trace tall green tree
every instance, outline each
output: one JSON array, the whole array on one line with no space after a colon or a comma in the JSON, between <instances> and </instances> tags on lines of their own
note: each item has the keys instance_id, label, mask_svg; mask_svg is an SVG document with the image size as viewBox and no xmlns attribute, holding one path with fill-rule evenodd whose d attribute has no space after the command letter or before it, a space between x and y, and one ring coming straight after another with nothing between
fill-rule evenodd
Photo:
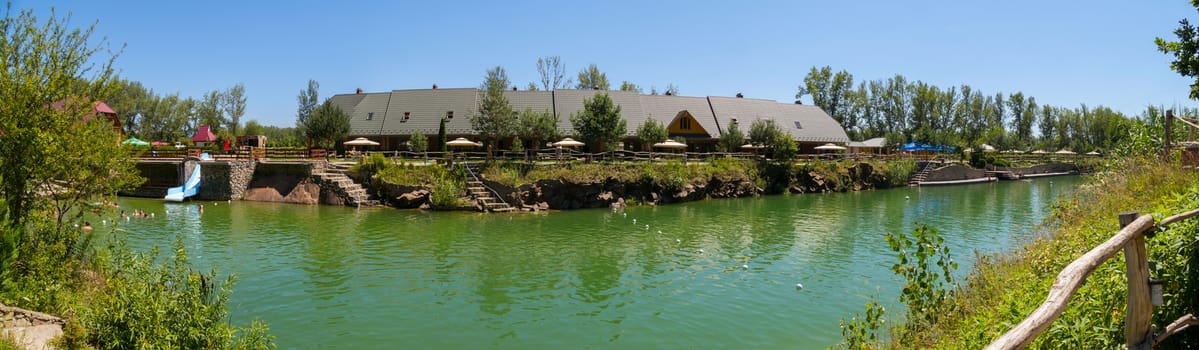
<instances>
[{"instance_id":1,"label":"tall green tree","mask_svg":"<svg viewBox=\"0 0 1199 350\"><path fill-rule=\"evenodd\" d=\"M799 86L799 90L796 95L796 100L811 94L814 103L826 112L831 117L839 123L845 124L850 101L849 95L853 90L853 76L844 70L834 73L829 65L821 68L812 67L804 79L804 85Z\"/></svg>"},{"instance_id":2,"label":"tall green tree","mask_svg":"<svg viewBox=\"0 0 1199 350\"><path fill-rule=\"evenodd\" d=\"M602 73L598 68L596 64L591 64L590 66L581 70L578 74L578 81L576 87L577 89L586 90L609 90L609 84L605 73Z\"/></svg>"},{"instance_id":3,"label":"tall green tree","mask_svg":"<svg viewBox=\"0 0 1199 350\"><path fill-rule=\"evenodd\" d=\"M577 114L570 116L576 136L589 147L594 150L603 151L613 147L627 132L627 122L621 115L621 107L613 102L607 92L599 92L592 98L584 98L584 109Z\"/></svg>"},{"instance_id":4,"label":"tall green tree","mask_svg":"<svg viewBox=\"0 0 1199 350\"><path fill-rule=\"evenodd\" d=\"M129 150L119 145L117 136L104 118L94 118L86 122L84 116L92 113L96 100L108 97L114 92L112 63L116 56L106 57L98 55L109 51L105 40L92 41L93 25L83 29L68 29L68 20L52 15L42 22L29 10L14 11L9 4L6 18L0 19L0 77L0 128L3 132L0 150L0 220L9 228L22 228L40 210L57 218L54 233L63 233L69 220L77 217L87 210L74 210L92 206L96 197L114 196L117 191L130 188L143 181L129 156ZM44 236L2 237L0 244L5 252L0 260L4 264L21 249L10 245L41 241ZM4 235L27 230L4 230Z\"/></svg>"},{"instance_id":5,"label":"tall green tree","mask_svg":"<svg viewBox=\"0 0 1199 350\"><path fill-rule=\"evenodd\" d=\"M298 105L296 117L296 124L302 133L303 132L302 127L310 116L312 112L319 104L319 83L311 78L308 82L306 89L300 91L297 97L297 101Z\"/></svg>"},{"instance_id":6,"label":"tall green tree","mask_svg":"<svg viewBox=\"0 0 1199 350\"><path fill-rule=\"evenodd\" d=\"M620 88L620 91L642 93L642 88L637 85L628 81L622 81Z\"/></svg>"},{"instance_id":7,"label":"tall green tree","mask_svg":"<svg viewBox=\"0 0 1199 350\"><path fill-rule=\"evenodd\" d=\"M226 121L227 125L227 129L234 136L238 135L238 128L240 124L240 118L244 116L247 100L245 96L245 91L243 83L238 83L227 90L221 98L223 111L227 117Z\"/></svg>"},{"instance_id":8,"label":"tall green tree","mask_svg":"<svg viewBox=\"0 0 1199 350\"><path fill-rule=\"evenodd\" d=\"M569 87L571 83L570 79L565 76L566 69L559 56L547 56L538 58L537 65L537 69L543 89L547 91L551 91L563 88ZM536 87L531 82L530 87ZM528 90L536 90L532 88Z\"/></svg>"},{"instance_id":9,"label":"tall green tree","mask_svg":"<svg viewBox=\"0 0 1199 350\"><path fill-rule=\"evenodd\" d=\"M428 142L428 138L418 130L414 131L410 137L409 144L414 152L424 152L427 150Z\"/></svg>"},{"instance_id":10,"label":"tall green tree","mask_svg":"<svg viewBox=\"0 0 1199 350\"><path fill-rule=\"evenodd\" d=\"M255 120L248 120L244 125L242 129L245 135L264 135L264 127L260 123Z\"/></svg>"},{"instance_id":11,"label":"tall green tree","mask_svg":"<svg viewBox=\"0 0 1199 350\"><path fill-rule=\"evenodd\" d=\"M1175 58L1170 64L1171 69L1183 76L1196 79L1190 86L1189 98L1193 99L1199 99L1199 29L1189 23L1187 19L1183 18L1179 22L1179 27L1173 31L1178 41L1169 41L1159 37L1154 39L1159 51ZM1199 10L1199 1L1192 0L1192 5Z\"/></svg>"},{"instance_id":12,"label":"tall green tree","mask_svg":"<svg viewBox=\"0 0 1199 350\"><path fill-rule=\"evenodd\" d=\"M738 123L730 123L726 131L721 136L719 143L720 149L726 152L735 152L739 151L741 146L745 143L745 137L743 133L739 128Z\"/></svg>"},{"instance_id":13,"label":"tall green tree","mask_svg":"<svg viewBox=\"0 0 1199 350\"><path fill-rule=\"evenodd\" d=\"M443 118L441 118L439 125L436 148L438 152L446 152L447 147L446 142L448 142L447 138L446 127L446 120Z\"/></svg>"},{"instance_id":14,"label":"tall green tree","mask_svg":"<svg viewBox=\"0 0 1199 350\"><path fill-rule=\"evenodd\" d=\"M518 126L518 121L507 98L503 93L509 88L510 82L503 67L498 66L487 71L485 80L480 88L485 92L479 103L479 113L471 117L471 123L474 130L486 141L489 159L491 157L495 149L504 138L515 136Z\"/></svg>"},{"instance_id":15,"label":"tall green tree","mask_svg":"<svg viewBox=\"0 0 1199 350\"><path fill-rule=\"evenodd\" d=\"M200 125L205 125L210 127L214 133L218 132L223 126L228 124L225 117L222 108L224 95L220 91L214 90L206 93L197 105L197 113L200 120Z\"/></svg>"},{"instance_id":16,"label":"tall green tree","mask_svg":"<svg viewBox=\"0 0 1199 350\"><path fill-rule=\"evenodd\" d=\"M643 150L648 150L653 144L665 141L668 137L668 130L665 125L662 124L653 119L647 119L636 131L642 145Z\"/></svg>"},{"instance_id":17,"label":"tall green tree","mask_svg":"<svg viewBox=\"0 0 1199 350\"><path fill-rule=\"evenodd\" d=\"M526 108L521 114L520 123L520 136L531 141L531 149L536 150L541 148L543 141L556 139L561 136L557 126L559 122L559 118L548 110L544 110L539 112L535 111L530 108Z\"/></svg>"},{"instance_id":18,"label":"tall green tree","mask_svg":"<svg viewBox=\"0 0 1199 350\"><path fill-rule=\"evenodd\" d=\"M758 119L751 124L749 135L751 142L756 145L762 145L767 147L775 159L784 160L792 159L798 153L798 148L793 139L790 135L772 120L766 119Z\"/></svg>"},{"instance_id":19,"label":"tall green tree","mask_svg":"<svg viewBox=\"0 0 1199 350\"><path fill-rule=\"evenodd\" d=\"M350 131L350 121L349 116L330 100L327 99L321 106L314 110L304 126L305 133L311 144L321 147L328 148L333 148L339 140L346 138Z\"/></svg>"}]
</instances>

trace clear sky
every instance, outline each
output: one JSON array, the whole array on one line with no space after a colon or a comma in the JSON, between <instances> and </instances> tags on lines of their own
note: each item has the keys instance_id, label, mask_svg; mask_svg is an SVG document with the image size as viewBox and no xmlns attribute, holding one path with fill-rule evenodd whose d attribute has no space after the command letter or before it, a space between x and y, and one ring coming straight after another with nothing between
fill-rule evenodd
<instances>
[{"instance_id":1,"label":"clear sky","mask_svg":"<svg viewBox=\"0 0 1199 350\"><path fill-rule=\"evenodd\" d=\"M517 87L539 80L534 66L539 56L560 55L570 76L589 64L596 63L616 89L622 80L661 90L671 82L686 96L743 95L790 102L810 67L827 65L854 74L855 82L899 75L944 87L967 84L985 93L1022 91L1041 102L1060 106L1103 105L1134 115L1150 104L1196 106L1187 97L1189 81L1168 69L1169 58L1155 50L1154 37L1172 38L1179 19L1199 17L1187 1L920 1L510 1L43 1L15 0L15 8L32 8L44 16L52 6L73 16L72 24L85 25L98 20L97 34L127 47L115 63L124 78L139 81L157 92L199 97L205 92L244 83L248 100L246 119L283 127L294 125L297 95L311 78L321 83L321 99L361 88L369 92L419 88L479 86L488 67L503 66Z\"/></svg>"}]
</instances>

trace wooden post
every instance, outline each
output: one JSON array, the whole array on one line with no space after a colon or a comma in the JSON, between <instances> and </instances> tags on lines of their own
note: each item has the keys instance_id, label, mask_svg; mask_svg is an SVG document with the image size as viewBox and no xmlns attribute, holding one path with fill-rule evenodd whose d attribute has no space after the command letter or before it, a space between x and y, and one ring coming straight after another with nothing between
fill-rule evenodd
<instances>
[{"instance_id":1,"label":"wooden post","mask_svg":"<svg viewBox=\"0 0 1199 350\"><path fill-rule=\"evenodd\" d=\"M1150 349L1152 336L1150 332L1152 313L1152 307L1148 283L1149 273L1144 234L1136 234L1124 247L1128 295L1127 294L1125 326L1126 349ZM1139 212L1135 211L1119 213L1119 221L1122 228L1130 224L1137 219Z\"/></svg>"},{"instance_id":2,"label":"wooden post","mask_svg":"<svg viewBox=\"0 0 1199 350\"><path fill-rule=\"evenodd\" d=\"M1164 129L1164 139L1163 137L1164 144L1163 155L1163 159L1167 159L1170 155L1171 146L1172 142L1172 127L1174 116L1173 110L1167 110L1166 115Z\"/></svg>"}]
</instances>

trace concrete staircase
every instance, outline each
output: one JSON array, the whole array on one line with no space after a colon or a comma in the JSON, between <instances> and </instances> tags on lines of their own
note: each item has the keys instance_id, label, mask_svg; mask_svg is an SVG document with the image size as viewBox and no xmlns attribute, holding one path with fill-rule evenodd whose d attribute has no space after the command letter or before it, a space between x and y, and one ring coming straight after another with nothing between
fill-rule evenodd
<instances>
[{"instance_id":1,"label":"concrete staircase","mask_svg":"<svg viewBox=\"0 0 1199 350\"><path fill-rule=\"evenodd\" d=\"M346 206L379 205L379 200L371 199L366 189L346 175L346 169L337 167L328 167L324 172L314 173L311 175L323 182L331 184L338 187L346 199Z\"/></svg>"},{"instance_id":2,"label":"concrete staircase","mask_svg":"<svg viewBox=\"0 0 1199 350\"><path fill-rule=\"evenodd\" d=\"M466 183L468 192L475 201L481 205L484 211L489 212L510 212L518 209L511 206L497 196L495 192L489 188L478 177L479 170L477 162L465 165L467 176Z\"/></svg>"},{"instance_id":3,"label":"concrete staircase","mask_svg":"<svg viewBox=\"0 0 1199 350\"><path fill-rule=\"evenodd\" d=\"M925 181L928 175L934 168L933 162L930 161L921 163L924 164L918 168L913 176L909 179L909 186L919 186L919 183Z\"/></svg>"}]
</instances>

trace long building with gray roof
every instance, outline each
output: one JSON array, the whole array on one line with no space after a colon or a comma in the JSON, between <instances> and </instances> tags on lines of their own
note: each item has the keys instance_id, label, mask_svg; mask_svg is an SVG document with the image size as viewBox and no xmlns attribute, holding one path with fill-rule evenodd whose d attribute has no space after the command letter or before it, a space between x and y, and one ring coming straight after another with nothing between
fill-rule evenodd
<instances>
[{"instance_id":1,"label":"long building with gray roof","mask_svg":"<svg viewBox=\"0 0 1199 350\"><path fill-rule=\"evenodd\" d=\"M801 151L810 151L812 147L827 143L848 143L849 139L843 128L819 107L748 98L715 96L698 97L642 94L623 91L565 90L545 91L514 91L504 91L514 111L547 111L559 117L558 129L567 136L574 133L569 117L582 111L585 99L593 98L597 93L607 93L616 105L621 106L621 115L627 122L626 141L637 141L636 129L648 120L652 119L667 127L672 138L685 138L692 150L710 150L730 125L736 123L744 133L756 119L771 120L789 133L800 145ZM475 88L428 89L394 90L389 92L342 94L333 96L331 100L351 117L350 138L365 137L381 142L381 149L400 149L414 132L428 136L436 136L440 122L445 119L447 136L475 138L477 134L471 127L470 118L476 114L483 92Z\"/></svg>"}]
</instances>

